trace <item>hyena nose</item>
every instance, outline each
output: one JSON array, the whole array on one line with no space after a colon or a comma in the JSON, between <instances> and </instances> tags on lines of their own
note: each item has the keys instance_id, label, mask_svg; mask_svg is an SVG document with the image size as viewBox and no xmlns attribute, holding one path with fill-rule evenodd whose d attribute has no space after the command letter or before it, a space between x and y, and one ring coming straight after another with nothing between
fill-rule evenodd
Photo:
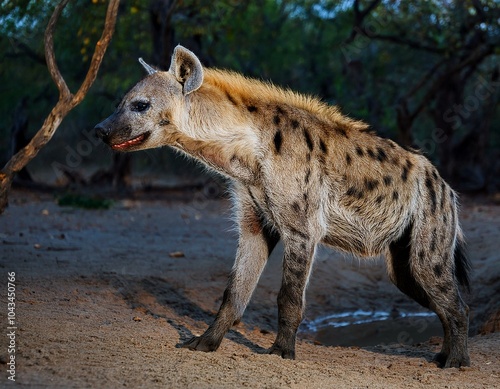
<instances>
[{"instance_id":1,"label":"hyena nose","mask_svg":"<svg viewBox=\"0 0 500 389\"><path fill-rule=\"evenodd\" d=\"M110 129L111 128L107 127L101 123L98 123L94 128L95 131L97 136L102 139L106 138L110 133Z\"/></svg>"}]
</instances>

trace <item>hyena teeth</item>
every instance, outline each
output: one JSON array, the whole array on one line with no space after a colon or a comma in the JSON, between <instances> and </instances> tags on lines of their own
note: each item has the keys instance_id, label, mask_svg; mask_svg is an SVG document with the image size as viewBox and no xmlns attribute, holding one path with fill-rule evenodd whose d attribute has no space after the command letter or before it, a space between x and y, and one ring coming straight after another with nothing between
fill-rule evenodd
<instances>
[{"instance_id":1,"label":"hyena teeth","mask_svg":"<svg viewBox=\"0 0 500 389\"><path fill-rule=\"evenodd\" d=\"M133 146L136 146L144 142L145 138L146 138L146 134L144 133L135 138L126 141L118 144L115 144L111 146L113 149L120 150L124 150Z\"/></svg>"},{"instance_id":2,"label":"hyena teeth","mask_svg":"<svg viewBox=\"0 0 500 389\"><path fill-rule=\"evenodd\" d=\"M127 94L114 114L95 127L97 134L107 142L127 129L154 129L154 136L149 132L110 147L123 151L170 146L204 163L232 180L239 227L239 240L234 267L217 316L204 334L187 341L182 347L204 351L215 351L233 324L241 318L272 250L281 238L284 249L282 285L278 297L278 334L269 352L294 359L296 335L304 310L306 288L317 245L321 243L360 256L385 255L390 278L400 290L424 306L433 310L442 321L445 337L442 349L435 359L445 367L470 365L467 347L468 309L460 294L459 286L469 286L469 265L464 252L464 243L459 223L456 196L425 156L374 135L366 124L343 116L338 108L326 105L318 100L229 72L203 68L197 56L179 45L174 52L168 72L157 71L141 61L148 75Z\"/></svg>"}]
</instances>

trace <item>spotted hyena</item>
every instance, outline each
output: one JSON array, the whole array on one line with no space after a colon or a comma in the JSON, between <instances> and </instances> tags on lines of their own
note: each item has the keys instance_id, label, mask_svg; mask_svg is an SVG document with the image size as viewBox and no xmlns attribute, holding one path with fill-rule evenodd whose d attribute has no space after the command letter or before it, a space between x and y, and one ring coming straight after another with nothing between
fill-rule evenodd
<instances>
[{"instance_id":1,"label":"spotted hyena","mask_svg":"<svg viewBox=\"0 0 500 389\"><path fill-rule=\"evenodd\" d=\"M96 126L97 135L116 151L131 151L168 145L195 158L232 180L232 188L239 230L239 241L235 263L216 318L203 335L188 340L182 347L205 351L215 351L232 325L240 319L249 301L270 253L281 238L284 246L282 285L278 295L279 320L277 336L269 352L290 359L295 357L296 333L303 316L305 293L317 245L321 243L363 257L385 255L389 277L400 290L438 315L444 328L444 344L435 358L444 367L468 366L470 362L467 346L468 309L459 292L459 284L469 288L468 264L463 247L463 238L458 219L457 196L426 157L373 134L365 123L343 116L338 109L314 99L227 71L203 68L197 56L179 45L174 51L169 71L158 71L140 60L148 73L124 98L111 116Z\"/></svg>"}]
</instances>

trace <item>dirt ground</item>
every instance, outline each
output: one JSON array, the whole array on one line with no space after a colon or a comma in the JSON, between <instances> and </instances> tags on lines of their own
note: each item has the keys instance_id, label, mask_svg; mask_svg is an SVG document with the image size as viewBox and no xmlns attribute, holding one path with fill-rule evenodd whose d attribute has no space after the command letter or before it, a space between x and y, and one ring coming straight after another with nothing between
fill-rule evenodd
<instances>
[{"instance_id":1,"label":"dirt ground","mask_svg":"<svg viewBox=\"0 0 500 389\"><path fill-rule=\"evenodd\" d=\"M462 220L474 269L472 293L465 297L471 308L470 368L440 370L431 360L433 353L439 350L442 339L438 335L417 343L400 328L383 343L369 347L350 346L346 335L347 346L325 346L326 341L313 331L318 317L356 311L424 312L388 282L382 260L359 261L326 249L319 250L308 293L306 318L299 334L296 361L291 361L263 353L274 341L277 317L276 299L280 281L280 248L273 254L241 323L228 334L217 352L205 353L176 348L178 343L203 332L217 312L236 248L236 238L230 218L230 203L226 200L207 200L198 195L185 202L166 195L166 201L144 197L116 201L110 210L86 210L57 206L52 195L18 190L11 195L9 208L0 218L1 312L3 333L8 335L7 310L8 272L15 272L15 383L8 381L9 337L2 335L0 346L0 387L18 386L26 388L115 388L122 387L143 388L416 388L421 387L458 388L500 388L500 331L500 308L500 205L463 199ZM366 336L360 327L348 328L351 338ZM426 318L407 325L426 327Z\"/></svg>"}]
</instances>

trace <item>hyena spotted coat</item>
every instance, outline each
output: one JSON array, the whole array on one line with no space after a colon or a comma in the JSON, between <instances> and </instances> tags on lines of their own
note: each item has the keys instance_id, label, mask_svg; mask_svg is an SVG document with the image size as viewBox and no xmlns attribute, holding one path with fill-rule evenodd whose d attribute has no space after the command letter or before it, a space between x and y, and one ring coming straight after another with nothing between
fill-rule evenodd
<instances>
[{"instance_id":1,"label":"hyena spotted coat","mask_svg":"<svg viewBox=\"0 0 500 389\"><path fill-rule=\"evenodd\" d=\"M282 284L278 297L279 320L277 337L269 352L287 358L295 358L296 333L303 316L305 293L317 245L321 243L363 257L384 254L390 278L400 290L437 314L444 328L444 344L435 359L445 368L470 365L467 345L468 309L459 292L459 285L469 286L468 265L463 248L463 237L459 226L456 195L426 158L417 152L404 149L392 141L374 135L365 123L351 119L341 114L338 109L311 98L230 72L203 68L197 56L179 45L174 52L169 72L158 71L141 61L148 73L124 98L111 116L96 126L97 134L115 150L128 151L164 146L170 146L191 156L231 179L239 231L239 241L235 263L216 318L203 335L188 340L183 346L194 350L215 351L232 325L241 318L272 250L281 238L284 248Z\"/></svg>"}]
</instances>

